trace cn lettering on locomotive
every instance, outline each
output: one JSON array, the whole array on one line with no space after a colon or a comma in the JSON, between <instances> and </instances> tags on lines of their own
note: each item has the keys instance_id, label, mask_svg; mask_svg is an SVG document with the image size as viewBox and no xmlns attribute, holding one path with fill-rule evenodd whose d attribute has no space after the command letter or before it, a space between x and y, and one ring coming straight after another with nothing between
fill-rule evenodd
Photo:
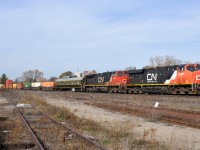
<instances>
[{"instance_id":1,"label":"cn lettering on locomotive","mask_svg":"<svg viewBox=\"0 0 200 150\"><path fill-rule=\"evenodd\" d=\"M155 73L148 73L147 76L147 82L150 83L156 83L157 81L158 74L157 73L153 74Z\"/></svg>"}]
</instances>

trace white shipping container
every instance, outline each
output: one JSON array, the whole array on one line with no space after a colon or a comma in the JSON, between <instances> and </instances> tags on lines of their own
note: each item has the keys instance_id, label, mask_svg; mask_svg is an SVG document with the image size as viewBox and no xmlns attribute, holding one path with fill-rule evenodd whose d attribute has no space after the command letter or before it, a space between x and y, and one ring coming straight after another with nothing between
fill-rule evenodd
<instances>
[{"instance_id":1,"label":"white shipping container","mask_svg":"<svg viewBox=\"0 0 200 150\"><path fill-rule=\"evenodd\" d=\"M31 83L31 87L35 87L36 88L41 86L41 83L39 82L33 82L35 83Z\"/></svg>"}]
</instances>

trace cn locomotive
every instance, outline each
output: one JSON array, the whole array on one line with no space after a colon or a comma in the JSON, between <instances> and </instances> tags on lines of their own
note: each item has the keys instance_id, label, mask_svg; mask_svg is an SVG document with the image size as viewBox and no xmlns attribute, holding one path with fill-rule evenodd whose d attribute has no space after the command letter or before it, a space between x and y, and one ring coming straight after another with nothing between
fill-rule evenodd
<instances>
[{"instance_id":1,"label":"cn locomotive","mask_svg":"<svg viewBox=\"0 0 200 150\"><path fill-rule=\"evenodd\" d=\"M49 89L54 90L67 90L83 92L98 92L121 93L146 93L169 94L200 94L200 64L183 64L179 65L161 67L158 67L146 69L138 69L126 71L118 71L99 73L92 74L86 75L82 77L72 76L65 77L60 79L58 79L54 82L50 82L32 83L25 83L20 85L21 89L27 89L27 85L31 85L29 89L34 89L45 90ZM6 85L6 87L11 87L10 85ZM37 84L37 87L33 86Z\"/></svg>"}]
</instances>

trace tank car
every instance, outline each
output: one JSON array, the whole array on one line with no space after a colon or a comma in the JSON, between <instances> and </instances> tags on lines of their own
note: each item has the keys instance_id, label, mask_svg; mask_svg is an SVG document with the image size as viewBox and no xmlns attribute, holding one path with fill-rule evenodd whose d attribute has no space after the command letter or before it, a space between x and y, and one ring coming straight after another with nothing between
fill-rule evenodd
<instances>
[{"instance_id":1,"label":"tank car","mask_svg":"<svg viewBox=\"0 0 200 150\"><path fill-rule=\"evenodd\" d=\"M60 91L64 90L79 91L83 91L84 79L83 77L71 76L65 76L65 77L58 79L55 81L55 90L62 90Z\"/></svg>"}]
</instances>

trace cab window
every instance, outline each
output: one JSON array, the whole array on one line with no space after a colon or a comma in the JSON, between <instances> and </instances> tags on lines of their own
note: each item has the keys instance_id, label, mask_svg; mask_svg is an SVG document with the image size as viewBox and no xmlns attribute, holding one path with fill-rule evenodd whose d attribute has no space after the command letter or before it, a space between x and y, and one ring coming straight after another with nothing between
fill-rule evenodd
<instances>
[{"instance_id":1,"label":"cab window","mask_svg":"<svg viewBox=\"0 0 200 150\"><path fill-rule=\"evenodd\" d=\"M119 70L118 75L119 77L124 75L124 72L120 71Z\"/></svg>"},{"instance_id":2,"label":"cab window","mask_svg":"<svg viewBox=\"0 0 200 150\"><path fill-rule=\"evenodd\" d=\"M195 71L195 67L192 65L188 66L187 65L187 70L193 72Z\"/></svg>"},{"instance_id":3,"label":"cab window","mask_svg":"<svg viewBox=\"0 0 200 150\"><path fill-rule=\"evenodd\" d=\"M178 67L178 71L182 72L183 70L184 72L184 66L180 67Z\"/></svg>"},{"instance_id":4,"label":"cab window","mask_svg":"<svg viewBox=\"0 0 200 150\"><path fill-rule=\"evenodd\" d=\"M197 63L196 70L200 70L200 65L198 64Z\"/></svg>"}]
</instances>

